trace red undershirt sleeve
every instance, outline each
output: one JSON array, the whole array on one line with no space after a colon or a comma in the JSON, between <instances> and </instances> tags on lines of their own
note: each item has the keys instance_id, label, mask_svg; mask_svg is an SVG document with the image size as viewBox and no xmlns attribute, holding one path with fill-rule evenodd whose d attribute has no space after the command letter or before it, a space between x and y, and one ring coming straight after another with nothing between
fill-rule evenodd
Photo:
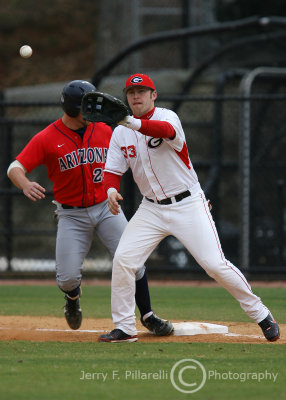
<instances>
[{"instance_id":1,"label":"red undershirt sleeve","mask_svg":"<svg viewBox=\"0 0 286 400\"><path fill-rule=\"evenodd\" d=\"M173 127L169 122L163 121L157 121L141 119L141 127L139 130L139 132L147 136L150 136L158 138L165 138L174 139L176 135L175 129Z\"/></svg>"},{"instance_id":2,"label":"red undershirt sleeve","mask_svg":"<svg viewBox=\"0 0 286 400\"><path fill-rule=\"evenodd\" d=\"M104 186L106 193L109 188L115 188L119 193L120 189L120 185L121 177L122 176L108 172L105 172L104 175Z\"/></svg>"}]
</instances>

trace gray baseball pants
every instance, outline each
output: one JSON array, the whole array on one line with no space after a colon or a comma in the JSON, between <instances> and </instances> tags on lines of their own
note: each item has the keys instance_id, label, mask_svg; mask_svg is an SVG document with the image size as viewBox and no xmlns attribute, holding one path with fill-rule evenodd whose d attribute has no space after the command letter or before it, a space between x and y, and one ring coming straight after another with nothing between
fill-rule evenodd
<instances>
[{"instance_id":1,"label":"gray baseball pants","mask_svg":"<svg viewBox=\"0 0 286 400\"><path fill-rule=\"evenodd\" d=\"M81 283L83 263L84 259L88 253L94 237L94 232L106 247L111 255L113 257L122 234L127 224L127 221L122 211L117 215L113 215L109 210L107 200L103 202L87 208L77 209L63 209L59 203L55 202L57 206L58 225L56 243L56 277L58 285L64 292L69 292L78 287ZM145 265L136 272L136 280L141 279L145 272Z\"/></svg>"}]
</instances>

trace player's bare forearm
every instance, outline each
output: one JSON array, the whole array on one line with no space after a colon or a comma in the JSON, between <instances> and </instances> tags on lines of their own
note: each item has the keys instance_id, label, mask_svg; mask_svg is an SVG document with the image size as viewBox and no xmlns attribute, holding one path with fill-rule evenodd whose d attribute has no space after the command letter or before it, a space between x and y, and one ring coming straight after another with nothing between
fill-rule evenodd
<instances>
[{"instance_id":1,"label":"player's bare forearm","mask_svg":"<svg viewBox=\"0 0 286 400\"><path fill-rule=\"evenodd\" d=\"M12 182L17 188L21 189L26 197L33 201L41 200L41 199L45 198L45 195L46 189L40 185L36 182L33 182L29 180L26 176L24 171L20 168L15 167L11 169L9 173L9 177Z\"/></svg>"},{"instance_id":2,"label":"player's bare forearm","mask_svg":"<svg viewBox=\"0 0 286 400\"><path fill-rule=\"evenodd\" d=\"M111 213L115 215L119 214L120 212L120 207L118 201L124 200L120 193L116 192L113 192L109 194L108 201L108 205Z\"/></svg>"}]
</instances>

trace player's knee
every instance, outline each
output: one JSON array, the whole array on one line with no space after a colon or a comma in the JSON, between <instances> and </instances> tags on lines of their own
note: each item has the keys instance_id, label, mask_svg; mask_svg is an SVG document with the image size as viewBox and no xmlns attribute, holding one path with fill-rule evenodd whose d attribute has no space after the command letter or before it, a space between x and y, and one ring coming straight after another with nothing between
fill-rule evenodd
<instances>
[{"instance_id":1,"label":"player's knee","mask_svg":"<svg viewBox=\"0 0 286 400\"><path fill-rule=\"evenodd\" d=\"M205 259L201 260L201 265L210 277L214 278L216 275L218 271L220 263L215 261L214 259Z\"/></svg>"},{"instance_id":2,"label":"player's knee","mask_svg":"<svg viewBox=\"0 0 286 400\"><path fill-rule=\"evenodd\" d=\"M57 281L58 285L61 290L66 293L66 292L70 292L79 287L81 282L80 278L78 278L74 277L65 279L60 279L58 276Z\"/></svg>"},{"instance_id":3,"label":"player's knee","mask_svg":"<svg viewBox=\"0 0 286 400\"><path fill-rule=\"evenodd\" d=\"M227 265L226 260L222 259L217 259L213 258L209 260L205 260L202 265L205 270L209 276L216 280L218 278L224 277L225 272L230 269Z\"/></svg>"},{"instance_id":4,"label":"player's knee","mask_svg":"<svg viewBox=\"0 0 286 400\"><path fill-rule=\"evenodd\" d=\"M125 263L126 259L126 257L124 253L123 253L118 247L114 255L113 262L116 265L123 265Z\"/></svg>"},{"instance_id":5,"label":"player's knee","mask_svg":"<svg viewBox=\"0 0 286 400\"><path fill-rule=\"evenodd\" d=\"M120 251L116 251L113 262L113 266L117 269L128 269L136 271L141 267L138 267L138 266L136 261L131 254L124 252Z\"/></svg>"}]
</instances>

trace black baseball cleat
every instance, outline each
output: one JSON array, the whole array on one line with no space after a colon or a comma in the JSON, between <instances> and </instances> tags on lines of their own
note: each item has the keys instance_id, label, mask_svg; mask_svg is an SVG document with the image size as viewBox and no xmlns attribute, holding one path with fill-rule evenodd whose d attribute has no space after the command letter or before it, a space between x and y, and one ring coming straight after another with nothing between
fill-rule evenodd
<instances>
[{"instance_id":1,"label":"black baseball cleat","mask_svg":"<svg viewBox=\"0 0 286 400\"><path fill-rule=\"evenodd\" d=\"M66 320L68 324L71 329L76 330L80 328L82 321L82 310L81 310L79 297L73 301L67 294L65 295L66 303L64 308L64 312Z\"/></svg>"},{"instance_id":2,"label":"black baseball cleat","mask_svg":"<svg viewBox=\"0 0 286 400\"><path fill-rule=\"evenodd\" d=\"M115 329L110 332L111 333L100 335L98 339L99 342L111 342L115 343L128 342L136 342L138 339L137 335L132 335L132 336L127 334L120 329Z\"/></svg>"},{"instance_id":3,"label":"black baseball cleat","mask_svg":"<svg viewBox=\"0 0 286 400\"><path fill-rule=\"evenodd\" d=\"M155 314L153 313L152 315L145 319L145 322L142 317L141 319L141 324L145 327L151 332L158 336L165 336L169 335L173 332L174 328L171 322L167 320L164 320L160 318Z\"/></svg>"},{"instance_id":4,"label":"black baseball cleat","mask_svg":"<svg viewBox=\"0 0 286 400\"><path fill-rule=\"evenodd\" d=\"M268 341L274 341L278 340L280 336L280 332L279 327L277 323L274 319L270 313L269 313L267 317L259 323L258 324L261 328L265 337Z\"/></svg>"}]
</instances>

